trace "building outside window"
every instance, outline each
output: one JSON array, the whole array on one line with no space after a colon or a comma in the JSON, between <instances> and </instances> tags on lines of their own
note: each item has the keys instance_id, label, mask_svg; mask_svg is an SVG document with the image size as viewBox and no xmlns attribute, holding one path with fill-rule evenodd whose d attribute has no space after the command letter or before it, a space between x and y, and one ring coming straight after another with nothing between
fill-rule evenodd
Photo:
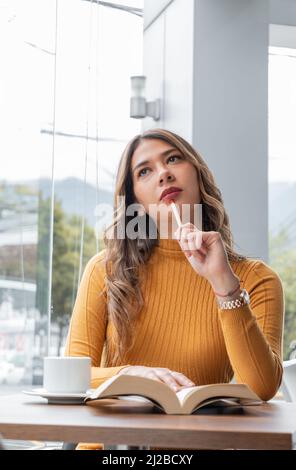
<instances>
[{"instance_id":1,"label":"building outside window","mask_svg":"<svg viewBox=\"0 0 296 470\"><path fill-rule=\"evenodd\" d=\"M296 212L296 138L295 130L296 114L296 49L284 47L270 47L269 52L269 225L270 247L270 264L279 274L283 282L285 294L285 319L284 342L284 359L295 357L296 345Z\"/></svg>"},{"instance_id":2,"label":"building outside window","mask_svg":"<svg viewBox=\"0 0 296 470\"><path fill-rule=\"evenodd\" d=\"M123 149L130 138L141 131L141 121L129 118L130 76L142 74L142 51L143 23L142 16L117 8L84 0L8 0L0 0L0 50L1 68L0 85L1 161L0 184L0 393L12 392L28 385L42 385L43 355L61 355L80 278L87 260L102 248L102 228L95 211L97 204L112 204L116 168ZM143 8L143 0L128 1L129 7ZM116 5L124 6L126 2L117 0Z\"/></svg>"}]
</instances>

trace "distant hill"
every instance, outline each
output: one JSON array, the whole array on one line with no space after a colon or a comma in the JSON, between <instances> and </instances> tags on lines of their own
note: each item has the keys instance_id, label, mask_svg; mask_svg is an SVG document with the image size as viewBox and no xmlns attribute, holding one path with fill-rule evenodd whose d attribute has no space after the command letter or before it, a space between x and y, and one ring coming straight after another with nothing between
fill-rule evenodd
<instances>
[{"instance_id":1,"label":"distant hill","mask_svg":"<svg viewBox=\"0 0 296 470\"><path fill-rule=\"evenodd\" d=\"M59 180L55 182L55 196L61 203L64 210L67 214L73 214L80 215L84 214L89 224L94 228L95 222L95 217L94 212L96 205L96 187L88 183L84 184L83 180L75 178L68 178L63 180ZM113 208L113 192L99 188L98 195L98 203L110 204ZM48 179L39 179L38 184L39 188L42 192L44 198L50 197L51 193L51 181Z\"/></svg>"},{"instance_id":2,"label":"distant hill","mask_svg":"<svg viewBox=\"0 0 296 470\"><path fill-rule=\"evenodd\" d=\"M281 229L286 228L291 240L292 245L296 246L296 183L279 182L269 184L269 230L272 235L276 235ZM77 214L82 215L84 211L83 204L84 181L76 178L69 178L55 183L55 192L57 197L61 202L64 209L68 214ZM86 184L85 189L85 197L86 201L85 208L85 215L89 223L93 226L95 222L95 218L93 213L96 201L96 188L90 184ZM113 208L113 192L101 189L100 188L98 198L100 203L110 204ZM46 198L50 195L51 187L50 179L40 179L39 186Z\"/></svg>"},{"instance_id":3,"label":"distant hill","mask_svg":"<svg viewBox=\"0 0 296 470\"><path fill-rule=\"evenodd\" d=\"M272 235L276 235L281 229L286 229L288 233L290 240L289 246L296 246L296 183L279 182L269 184L269 204L268 208L269 220L269 231ZM83 180L76 178L68 178L55 182L55 196L61 203L64 210L68 215L75 214L80 216L84 214L89 224L94 228L96 221L94 212L96 205L96 189L94 185L88 183L84 184ZM34 212L38 206L36 199L37 189L41 190L45 199L51 196L51 183L50 179L44 178L39 180L16 182L12 185L8 184L5 190L4 200L8 202L4 207L13 211L13 206L19 205L19 194L17 194L15 188L20 185L26 186L33 189L33 195L26 196L26 204L23 209L24 211L23 217L28 218ZM113 192L105 189L99 189L98 194L98 203L108 204L113 211ZM7 216L1 222L3 231L6 223L11 227L13 224L12 218ZM15 217L15 225L19 224L19 219ZM27 225L31 225L28 221Z\"/></svg>"}]
</instances>

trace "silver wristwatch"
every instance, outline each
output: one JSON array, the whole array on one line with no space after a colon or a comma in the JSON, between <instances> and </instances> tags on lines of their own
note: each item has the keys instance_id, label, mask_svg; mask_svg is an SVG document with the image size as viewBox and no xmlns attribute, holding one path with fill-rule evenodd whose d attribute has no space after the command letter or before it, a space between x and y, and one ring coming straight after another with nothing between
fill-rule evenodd
<instances>
[{"instance_id":1,"label":"silver wristwatch","mask_svg":"<svg viewBox=\"0 0 296 470\"><path fill-rule=\"evenodd\" d=\"M250 303L250 298L248 292L244 289L242 289L239 295L236 299L225 301L218 301L218 305L219 309L225 310L228 309L233 309L241 307Z\"/></svg>"}]
</instances>

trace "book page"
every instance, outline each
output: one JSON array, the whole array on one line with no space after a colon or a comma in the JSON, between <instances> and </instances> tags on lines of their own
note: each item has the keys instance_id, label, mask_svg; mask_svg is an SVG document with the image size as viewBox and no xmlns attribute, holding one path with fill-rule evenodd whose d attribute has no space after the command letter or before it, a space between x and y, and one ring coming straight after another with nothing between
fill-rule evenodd
<instances>
[{"instance_id":1,"label":"book page","mask_svg":"<svg viewBox=\"0 0 296 470\"><path fill-rule=\"evenodd\" d=\"M127 396L118 396L117 398L122 400L131 401L137 401L145 403L152 403L150 399L142 396L136 395L129 395Z\"/></svg>"},{"instance_id":2,"label":"book page","mask_svg":"<svg viewBox=\"0 0 296 470\"><path fill-rule=\"evenodd\" d=\"M197 406L210 399L227 399L235 401L234 399L243 401L247 404L256 401L257 403L261 401L257 395L246 386L246 384L236 384L222 383L220 384L212 384L190 387L182 389L176 394L183 409L188 413Z\"/></svg>"},{"instance_id":3,"label":"book page","mask_svg":"<svg viewBox=\"0 0 296 470\"><path fill-rule=\"evenodd\" d=\"M129 375L127 374L123 374L111 378L90 393L88 395L86 399L95 399L110 398L128 396L132 397L136 396L141 397L139 401L149 400L157 406L163 409L167 413L175 413L180 411L180 402L175 392L166 384L150 378Z\"/></svg>"},{"instance_id":4,"label":"book page","mask_svg":"<svg viewBox=\"0 0 296 470\"><path fill-rule=\"evenodd\" d=\"M176 393L177 396L181 404L182 406L187 396L194 390L198 389L200 387L194 386L192 387L187 387L182 389Z\"/></svg>"}]
</instances>

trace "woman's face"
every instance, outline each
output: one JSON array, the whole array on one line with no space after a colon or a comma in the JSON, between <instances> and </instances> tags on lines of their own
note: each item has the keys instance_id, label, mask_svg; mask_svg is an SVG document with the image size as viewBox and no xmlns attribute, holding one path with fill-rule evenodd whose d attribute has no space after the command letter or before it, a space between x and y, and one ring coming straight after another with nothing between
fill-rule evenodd
<instances>
[{"instance_id":1,"label":"woman's face","mask_svg":"<svg viewBox=\"0 0 296 470\"><path fill-rule=\"evenodd\" d=\"M160 213L170 213L167 208L169 207L169 197L162 199L161 197L164 190L170 187L176 187L182 190L172 195L176 204L181 210L182 204L189 204L194 211L194 204L200 203L200 191L197 176L197 170L191 162L185 159L180 151L175 148L170 144L158 139L145 139L139 145L132 156L131 167L133 184L136 201L144 206L146 212L149 213L148 208L150 204L156 204Z\"/></svg>"}]
</instances>

